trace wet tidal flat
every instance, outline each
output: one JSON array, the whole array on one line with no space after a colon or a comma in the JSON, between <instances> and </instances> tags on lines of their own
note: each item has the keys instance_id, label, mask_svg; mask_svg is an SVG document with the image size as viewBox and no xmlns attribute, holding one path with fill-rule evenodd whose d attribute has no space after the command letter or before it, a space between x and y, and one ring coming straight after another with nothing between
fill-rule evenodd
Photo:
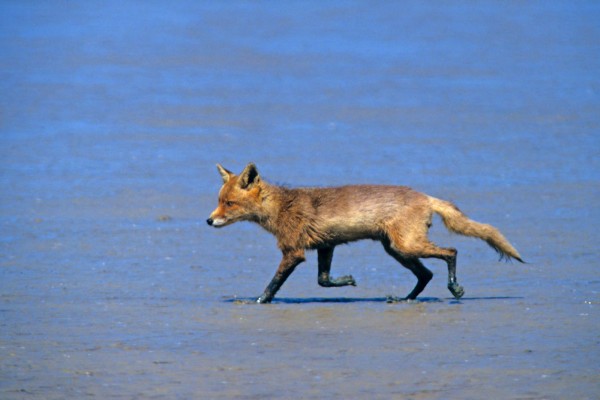
<instances>
[{"instance_id":1,"label":"wet tidal flat","mask_svg":"<svg viewBox=\"0 0 600 400\"><path fill-rule=\"evenodd\" d=\"M599 8L594 2L538 4L406 3L303 3L282 5L239 2L216 4L183 1L173 6L108 2L96 7L76 3L57 7L29 1L0 4L0 46L6 62L0 64L0 347L0 399L247 399L270 398L337 399L597 399L600 395L600 285L597 223L600 219L600 101ZM446 288L446 263L424 259L435 276L416 302L387 302L390 297L407 295L415 284L415 277L386 254L380 243L364 241L335 248L331 276L353 275L357 287L323 288L317 284L317 254L311 251L268 306L253 304L272 277L281 258L274 238L254 224L242 223L215 230L204 222L216 205L221 180L215 162L237 172L252 160L266 181L291 186L326 186L359 183L407 185L431 195L455 202L470 218L497 226L520 252L527 264L497 262L497 255L484 242L448 234L437 217L429 235L436 244L458 248L458 279L467 292L458 302Z\"/></svg>"}]
</instances>

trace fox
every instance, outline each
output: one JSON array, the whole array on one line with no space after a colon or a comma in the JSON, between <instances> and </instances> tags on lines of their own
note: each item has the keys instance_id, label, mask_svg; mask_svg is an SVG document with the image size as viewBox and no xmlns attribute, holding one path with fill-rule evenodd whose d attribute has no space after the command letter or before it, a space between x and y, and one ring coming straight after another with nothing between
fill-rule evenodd
<instances>
[{"instance_id":1,"label":"fox","mask_svg":"<svg viewBox=\"0 0 600 400\"><path fill-rule=\"evenodd\" d=\"M443 260L447 263L448 277L447 288L458 301L466 292L458 282L456 273L457 249L438 247L427 238L434 213L440 215L445 227L451 232L483 240L505 260L515 259L523 264L522 257L496 227L471 220L453 203L433 197L404 186L362 184L331 187L290 188L271 184L262 179L255 164L250 162L238 176L217 163L217 169L223 180L218 196L218 205L206 221L209 226L221 228L239 221L249 221L257 224L275 236L282 258L274 276L263 292L255 301L259 303L270 303L297 266L306 260L305 254L307 250L317 250L318 271L317 282L321 287L357 286L352 274L334 278L330 274L334 250L336 246L364 239L369 239L381 242L386 253L414 274L417 279L416 285L403 300L415 300L433 278L433 273L419 260L431 258Z\"/></svg>"}]
</instances>

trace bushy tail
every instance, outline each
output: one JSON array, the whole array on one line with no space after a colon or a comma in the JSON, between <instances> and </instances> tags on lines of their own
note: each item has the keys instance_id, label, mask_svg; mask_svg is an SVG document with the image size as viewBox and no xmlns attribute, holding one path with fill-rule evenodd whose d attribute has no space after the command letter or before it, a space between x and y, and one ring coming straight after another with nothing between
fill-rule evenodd
<instances>
[{"instance_id":1,"label":"bushy tail","mask_svg":"<svg viewBox=\"0 0 600 400\"><path fill-rule=\"evenodd\" d=\"M515 259L523 263L524 262L516 249L507 240L498 229L488 224L483 224L470 219L458 209L455 205L450 202L430 197L430 203L433 211L440 215L447 229L455 233L463 235L482 239L500 255L500 259Z\"/></svg>"}]
</instances>

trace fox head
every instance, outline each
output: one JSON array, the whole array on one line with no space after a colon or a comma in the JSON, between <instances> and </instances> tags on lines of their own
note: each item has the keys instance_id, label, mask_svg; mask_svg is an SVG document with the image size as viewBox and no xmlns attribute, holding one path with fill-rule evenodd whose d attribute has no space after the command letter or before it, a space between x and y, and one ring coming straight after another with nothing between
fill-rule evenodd
<instances>
[{"instance_id":1,"label":"fox head","mask_svg":"<svg viewBox=\"0 0 600 400\"><path fill-rule=\"evenodd\" d=\"M249 163L240 175L235 175L217 163L217 168L223 180L223 185L220 189L217 208L212 212L207 220L208 225L216 227L222 227L238 221L254 221L259 218L261 209L261 198L260 194L262 189L261 180L256 167L253 163Z\"/></svg>"}]
</instances>

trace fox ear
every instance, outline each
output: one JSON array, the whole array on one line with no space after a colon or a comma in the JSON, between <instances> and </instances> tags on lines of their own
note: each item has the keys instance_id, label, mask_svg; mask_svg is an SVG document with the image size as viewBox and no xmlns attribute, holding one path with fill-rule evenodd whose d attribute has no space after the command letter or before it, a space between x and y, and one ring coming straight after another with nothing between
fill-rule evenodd
<instances>
[{"instance_id":1,"label":"fox ear","mask_svg":"<svg viewBox=\"0 0 600 400\"><path fill-rule=\"evenodd\" d=\"M224 168L219 164L217 164L217 168L219 172L222 177L224 183L227 183L233 174L229 171Z\"/></svg>"},{"instance_id":2,"label":"fox ear","mask_svg":"<svg viewBox=\"0 0 600 400\"><path fill-rule=\"evenodd\" d=\"M260 181L260 177L258 173L257 169L254 163L249 163L240 175L239 178L239 184L241 188L245 189L249 189Z\"/></svg>"}]
</instances>

